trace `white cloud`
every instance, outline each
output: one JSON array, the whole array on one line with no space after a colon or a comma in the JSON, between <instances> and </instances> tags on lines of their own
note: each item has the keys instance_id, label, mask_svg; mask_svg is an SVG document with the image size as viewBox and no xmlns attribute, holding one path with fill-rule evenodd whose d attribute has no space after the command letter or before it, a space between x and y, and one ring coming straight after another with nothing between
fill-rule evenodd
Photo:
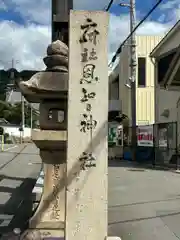
<instances>
[{"instance_id":1,"label":"white cloud","mask_svg":"<svg viewBox=\"0 0 180 240\"><path fill-rule=\"evenodd\" d=\"M166 33L172 26L172 24L170 23L165 24L158 22L160 23L153 21L149 21L145 22L137 31L137 34L142 35L162 35L166 34Z\"/></svg>"},{"instance_id":2,"label":"white cloud","mask_svg":"<svg viewBox=\"0 0 180 240\"><path fill-rule=\"evenodd\" d=\"M51 20L51 11L50 13L51 5L51 0L38 0L38 5L36 0L6 0L6 6L7 6L20 14L25 20L34 21L40 24L49 24ZM110 0L90 0L92 1L86 0L77 0L75 1L74 2L74 8L76 9L83 10L81 9L88 10L95 10L93 9L99 10L103 10L108 5L109 1Z\"/></svg>"},{"instance_id":3,"label":"white cloud","mask_svg":"<svg viewBox=\"0 0 180 240\"><path fill-rule=\"evenodd\" d=\"M111 15L111 18L109 30L109 56L112 57L122 41L126 39L130 32L129 21L129 15L121 15L120 17L114 16L116 15ZM172 27L172 23L163 24L163 23L152 21L145 21L139 28L136 33L136 34L141 35L162 35L166 34L168 30Z\"/></svg>"},{"instance_id":4,"label":"white cloud","mask_svg":"<svg viewBox=\"0 0 180 240\"><path fill-rule=\"evenodd\" d=\"M160 5L160 9L163 10L168 10L172 9L178 5L179 3L180 5L180 0L172 0L170 1L165 2L167 3L163 3Z\"/></svg>"},{"instance_id":5,"label":"white cloud","mask_svg":"<svg viewBox=\"0 0 180 240\"><path fill-rule=\"evenodd\" d=\"M0 5L0 10L3 11L1 10L6 11L7 11L7 7L4 1L2 0L1 0Z\"/></svg>"},{"instance_id":6,"label":"white cloud","mask_svg":"<svg viewBox=\"0 0 180 240\"><path fill-rule=\"evenodd\" d=\"M50 11L51 7L51 1L49 0L38 0L38 2L35 0L30 0L32 1L26 0L5 0L4 3L6 4L6 8L7 8L16 12L26 21L24 22L35 22L39 24L44 24L42 25L50 24L51 19L51 15Z\"/></svg>"},{"instance_id":7,"label":"white cloud","mask_svg":"<svg viewBox=\"0 0 180 240\"><path fill-rule=\"evenodd\" d=\"M38 0L38 5L36 0L6 0L6 6L13 8L15 11L20 13L27 21L26 26L19 25L12 22L4 21L0 22L0 29L1 33L0 40L0 64L2 67L9 68L12 58L19 61L16 66L19 69L38 69L36 70L44 69L44 66L42 58L45 56L46 52L47 45L49 44L51 35L50 28L50 0ZM124 15L116 16L112 14L110 18L109 33L109 57L111 58L113 54L116 50L121 42L125 39L129 32L129 15ZM138 31L138 34L159 34L164 34L172 25L172 21L166 24L150 21L146 21ZM109 0L85 0L76 0L75 9L102 9L108 4ZM39 24L39 25L32 24L33 21ZM172 10L170 14L173 14Z\"/></svg>"},{"instance_id":8,"label":"white cloud","mask_svg":"<svg viewBox=\"0 0 180 240\"><path fill-rule=\"evenodd\" d=\"M180 0L172 0L170 1L168 0L164 3L160 4L159 8L163 13L161 17L160 15L160 21L171 22L173 23L179 20L180 16Z\"/></svg>"},{"instance_id":9,"label":"white cloud","mask_svg":"<svg viewBox=\"0 0 180 240\"><path fill-rule=\"evenodd\" d=\"M45 56L47 46L50 42L50 29L45 26L37 26L32 24L27 27L21 26L8 21L0 22L0 32L4 32L3 33L0 38L0 65L6 69L11 67L12 58L14 58L17 69L40 69L44 68L44 65L41 57Z\"/></svg>"}]
</instances>

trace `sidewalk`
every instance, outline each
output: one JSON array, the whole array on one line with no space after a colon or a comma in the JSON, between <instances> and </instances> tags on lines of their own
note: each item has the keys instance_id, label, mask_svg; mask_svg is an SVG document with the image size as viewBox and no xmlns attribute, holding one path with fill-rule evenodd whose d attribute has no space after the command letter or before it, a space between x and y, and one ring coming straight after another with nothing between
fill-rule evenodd
<instances>
[{"instance_id":1,"label":"sidewalk","mask_svg":"<svg viewBox=\"0 0 180 240\"><path fill-rule=\"evenodd\" d=\"M10 150L18 147L18 144L3 144L3 146L0 142L0 152L7 151L9 151Z\"/></svg>"},{"instance_id":2,"label":"sidewalk","mask_svg":"<svg viewBox=\"0 0 180 240\"><path fill-rule=\"evenodd\" d=\"M22 228L31 214L32 206L31 198L32 190L36 181L36 179L39 173L41 168L41 164L38 152L33 145L29 144L30 145L21 145L10 149L4 152L0 152L0 234L2 234L15 228Z\"/></svg>"}]
</instances>

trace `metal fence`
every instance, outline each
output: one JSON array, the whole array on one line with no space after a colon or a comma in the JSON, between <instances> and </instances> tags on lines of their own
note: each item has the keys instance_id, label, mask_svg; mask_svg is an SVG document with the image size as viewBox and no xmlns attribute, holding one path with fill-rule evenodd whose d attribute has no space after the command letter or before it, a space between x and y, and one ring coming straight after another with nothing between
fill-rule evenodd
<instances>
[{"instance_id":1,"label":"metal fence","mask_svg":"<svg viewBox=\"0 0 180 240\"><path fill-rule=\"evenodd\" d=\"M131 152L136 147L136 160L140 162L148 162L154 165L166 165L174 167L178 167L180 164L180 160L178 156L178 144L177 133L178 131L177 126L177 122L171 122L167 123L161 123L150 125L137 126L136 128L137 138L137 142L136 146L132 146L131 141L132 128L130 127L124 130L124 153Z\"/></svg>"},{"instance_id":2,"label":"metal fence","mask_svg":"<svg viewBox=\"0 0 180 240\"><path fill-rule=\"evenodd\" d=\"M177 122L172 122L174 123L165 123L155 124L154 127L154 134L155 138L154 142L155 150L155 163L159 165L178 165L178 149L177 130Z\"/></svg>"}]
</instances>

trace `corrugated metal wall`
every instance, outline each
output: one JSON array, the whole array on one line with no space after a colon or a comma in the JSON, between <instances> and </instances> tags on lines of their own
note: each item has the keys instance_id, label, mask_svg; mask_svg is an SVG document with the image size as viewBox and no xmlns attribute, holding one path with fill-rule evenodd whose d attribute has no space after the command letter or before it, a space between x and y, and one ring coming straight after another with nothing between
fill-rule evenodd
<instances>
[{"instance_id":1,"label":"corrugated metal wall","mask_svg":"<svg viewBox=\"0 0 180 240\"><path fill-rule=\"evenodd\" d=\"M150 53L159 42L162 38L164 36L137 36L137 57L145 57L146 59L146 87L137 87L137 100L136 104L137 108L137 124L142 124L142 122L149 124L154 123L155 117L155 111L154 106L155 101L154 80L154 65L151 60L149 56ZM127 114L131 119L131 112L130 93L130 89L125 86L128 80L129 76L129 47L125 46L120 57L120 97L122 97L122 107L123 113Z\"/></svg>"},{"instance_id":2,"label":"corrugated metal wall","mask_svg":"<svg viewBox=\"0 0 180 240\"><path fill-rule=\"evenodd\" d=\"M177 103L180 97L180 93L179 91L175 91L160 89L160 87L157 87L156 92L157 96L156 101L157 101L155 107L156 105L156 121L157 123L166 122L173 122L177 121ZM169 110L169 116L167 117L163 116L163 112L166 110Z\"/></svg>"},{"instance_id":3,"label":"corrugated metal wall","mask_svg":"<svg viewBox=\"0 0 180 240\"><path fill-rule=\"evenodd\" d=\"M162 38L163 37L157 36L137 36L137 57L146 57L146 86L145 88L137 87L137 105L136 103L137 109L137 123L140 122L145 121L150 124L154 123L155 117L155 93L154 88L155 84L154 79L155 75L154 70L154 65L149 56L149 55Z\"/></svg>"}]
</instances>

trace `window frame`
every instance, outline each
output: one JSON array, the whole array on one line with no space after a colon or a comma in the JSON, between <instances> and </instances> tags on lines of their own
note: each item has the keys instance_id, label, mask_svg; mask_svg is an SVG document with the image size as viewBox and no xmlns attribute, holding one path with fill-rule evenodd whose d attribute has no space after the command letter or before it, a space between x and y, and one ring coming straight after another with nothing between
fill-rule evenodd
<instances>
[{"instance_id":1,"label":"window frame","mask_svg":"<svg viewBox=\"0 0 180 240\"><path fill-rule=\"evenodd\" d=\"M147 71L147 57L145 56L138 56L137 61L138 59L137 63L138 61L137 68L137 87L140 88L145 88L147 85L147 73L146 75ZM145 61L144 60L145 64L144 69L144 75L143 73L144 77L144 84L141 83L141 85L139 79L140 79L139 70L140 69L139 66L139 59L144 59Z\"/></svg>"}]
</instances>

